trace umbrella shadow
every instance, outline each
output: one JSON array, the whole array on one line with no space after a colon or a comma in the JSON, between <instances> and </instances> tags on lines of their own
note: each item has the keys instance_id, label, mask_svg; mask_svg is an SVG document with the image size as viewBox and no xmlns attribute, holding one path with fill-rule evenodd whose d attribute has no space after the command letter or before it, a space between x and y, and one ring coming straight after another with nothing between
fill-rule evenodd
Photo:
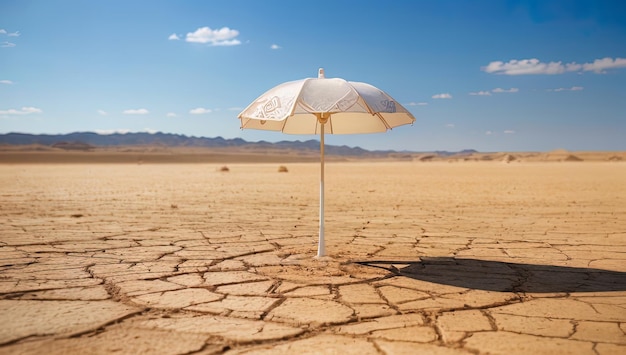
<instances>
[{"instance_id":1,"label":"umbrella shadow","mask_svg":"<svg viewBox=\"0 0 626 355\"><path fill-rule=\"evenodd\" d=\"M599 269L549 265L527 264L474 259L459 259L451 257L424 257L417 261L359 261L355 264L386 269L393 274L418 280L472 289L505 292L554 293L589 292L626 291L626 272L613 271Z\"/></svg>"}]
</instances>

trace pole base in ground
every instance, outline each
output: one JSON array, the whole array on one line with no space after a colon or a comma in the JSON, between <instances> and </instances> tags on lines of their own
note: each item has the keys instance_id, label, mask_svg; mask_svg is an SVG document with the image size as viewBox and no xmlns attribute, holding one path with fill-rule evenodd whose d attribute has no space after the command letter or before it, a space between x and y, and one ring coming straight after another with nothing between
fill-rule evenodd
<instances>
[{"instance_id":1,"label":"pole base in ground","mask_svg":"<svg viewBox=\"0 0 626 355\"><path fill-rule=\"evenodd\" d=\"M314 259L319 262L327 262L325 263L332 262L334 260L333 257L329 256L315 256Z\"/></svg>"},{"instance_id":2,"label":"pole base in ground","mask_svg":"<svg viewBox=\"0 0 626 355\"><path fill-rule=\"evenodd\" d=\"M318 258L326 256L325 255L325 248L324 237L322 233L319 238L318 245L318 249L317 256Z\"/></svg>"}]
</instances>

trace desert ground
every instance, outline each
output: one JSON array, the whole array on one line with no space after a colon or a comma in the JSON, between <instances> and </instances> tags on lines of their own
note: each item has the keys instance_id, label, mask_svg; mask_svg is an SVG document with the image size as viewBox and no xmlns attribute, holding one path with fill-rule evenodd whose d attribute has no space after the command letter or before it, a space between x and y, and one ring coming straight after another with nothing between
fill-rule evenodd
<instances>
[{"instance_id":1,"label":"desert ground","mask_svg":"<svg viewBox=\"0 0 626 355\"><path fill-rule=\"evenodd\" d=\"M560 151L548 153L499 154L443 159L421 155L395 160L330 160L326 165L325 193L326 257L316 259L319 206L319 163L276 157L258 162L223 155L176 164L154 163L146 156L90 162L77 152L81 159L19 159L21 153L0 155L0 308L0 354L8 354L416 354L626 354L626 153L572 153Z\"/></svg>"}]
</instances>

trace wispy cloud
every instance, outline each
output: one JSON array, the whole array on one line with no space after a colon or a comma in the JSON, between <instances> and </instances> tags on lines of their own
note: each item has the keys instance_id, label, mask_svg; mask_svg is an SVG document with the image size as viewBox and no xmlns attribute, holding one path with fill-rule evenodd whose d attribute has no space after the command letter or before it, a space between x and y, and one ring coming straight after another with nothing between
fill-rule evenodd
<instances>
[{"instance_id":1,"label":"wispy cloud","mask_svg":"<svg viewBox=\"0 0 626 355\"><path fill-rule=\"evenodd\" d=\"M580 86L573 86L569 88L546 89L548 90L547 91L561 92L562 91L582 91L584 88Z\"/></svg>"},{"instance_id":2,"label":"wispy cloud","mask_svg":"<svg viewBox=\"0 0 626 355\"><path fill-rule=\"evenodd\" d=\"M123 114L136 115L144 115L149 113L149 111L147 109L143 108L139 109L131 109L125 110L124 109Z\"/></svg>"},{"instance_id":3,"label":"wispy cloud","mask_svg":"<svg viewBox=\"0 0 626 355\"><path fill-rule=\"evenodd\" d=\"M613 69L626 67L626 58L615 58L605 57L607 58L597 59L592 62L579 64L575 62L565 63L561 61L543 62L535 58L518 60L514 59L507 62L499 61L493 61L480 69L486 72L494 74L515 75L531 75L544 74L549 75L562 74L568 72L585 72L604 73L609 69Z\"/></svg>"},{"instance_id":4,"label":"wispy cloud","mask_svg":"<svg viewBox=\"0 0 626 355\"><path fill-rule=\"evenodd\" d=\"M10 37L19 37L20 35L19 31L14 32L10 33L6 30L4 29L0 29L0 34L2 35L6 35Z\"/></svg>"},{"instance_id":5,"label":"wispy cloud","mask_svg":"<svg viewBox=\"0 0 626 355\"><path fill-rule=\"evenodd\" d=\"M442 94L437 94L432 96L433 99L451 99L452 97L452 95L448 93L440 93Z\"/></svg>"},{"instance_id":6,"label":"wispy cloud","mask_svg":"<svg viewBox=\"0 0 626 355\"><path fill-rule=\"evenodd\" d=\"M3 84L10 85L14 83L10 80L0 80L0 84Z\"/></svg>"},{"instance_id":7,"label":"wispy cloud","mask_svg":"<svg viewBox=\"0 0 626 355\"><path fill-rule=\"evenodd\" d=\"M204 114L211 113L212 111L211 109L201 108L203 107L200 107L193 109L188 112L191 114Z\"/></svg>"},{"instance_id":8,"label":"wispy cloud","mask_svg":"<svg viewBox=\"0 0 626 355\"><path fill-rule=\"evenodd\" d=\"M208 27L200 27L196 31L187 33L185 41L189 42L207 44L214 46L232 46L242 44L236 37L239 35L239 31L227 27L223 27L220 29L213 30Z\"/></svg>"},{"instance_id":9,"label":"wispy cloud","mask_svg":"<svg viewBox=\"0 0 626 355\"><path fill-rule=\"evenodd\" d=\"M244 109L241 107L231 107L227 109L230 111L241 111Z\"/></svg>"},{"instance_id":10,"label":"wispy cloud","mask_svg":"<svg viewBox=\"0 0 626 355\"><path fill-rule=\"evenodd\" d=\"M470 92L469 95L478 96L492 96L492 93L514 93L519 92L519 88L502 89L504 88L495 88L490 91L486 91Z\"/></svg>"},{"instance_id":11,"label":"wispy cloud","mask_svg":"<svg viewBox=\"0 0 626 355\"><path fill-rule=\"evenodd\" d=\"M500 88L496 88L491 91L494 93L515 93L519 91L519 89L517 88L504 89Z\"/></svg>"},{"instance_id":12,"label":"wispy cloud","mask_svg":"<svg viewBox=\"0 0 626 355\"><path fill-rule=\"evenodd\" d=\"M176 34L175 33L171 34L168 38L168 40L180 40L180 37Z\"/></svg>"},{"instance_id":13,"label":"wispy cloud","mask_svg":"<svg viewBox=\"0 0 626 355\"><path fill-rule=\"evenodd\" d=\"M165 115L168 117L172 118L177 117L177 114L172 112L169 112Z\"/></svg>"},{"instance_id":14,"label":"wispy cloud","mask_svg":"<svg viewBox=\"0 0 626 355\"><path fill-rule=\"evenodd\" d=\"M449 123L445 125L447 128L455 128L455 124L451 123Z\"/></svg>"},{"instance_id":15,"label":"wispy cloud","mask_svg":"<svg viewBox=\"0 0 626 355\"><path fill-rule=\"evenodd\" d=\"M43 112L41 109L33 107L23 107L20 109L16 109L0 110L0 115L25 115L37 113L41 113Z\"/></svg>"},{"instance_id":16,"label":"wispy cloud","mask_svg":"<svg viewBox=\"0 0 626 355\"><path fill-rule=\"evenodd\" d=\"M470 92L469 95L478 96L490 96L492 95L491 92L487 91L480 91L476 92Z\"/></svg>"},{"instance_id":17,"label":"wispy cloud","mask_svg":"<svg viewBox=\"0 0 626 355\"><path fill-rule=\"evenodd\" d=\"M269 47L274 50L281 49L282 47L276 44L273 44Z\"/></svg>"},{"instance_id":18,"label":"wispy cloud","mask_svg":"<svg viewBox=\"0 0 626 355\"><path fill-rule=\"evenodd\" d=\"M499 132L491 130L487 130L486 132L485 130L485 135L499 135ZM508 129L501 132L504 134L510 135L511 134L515 134L515 131L510 129Z\"/></svg>"},{"instance_id":19,"label":"wispy cloud","mask_svg":"<svg viewBox=\"0 0 626 355\"><path fill-rule=\"evenodd\" d=\"M429 104L425 102L424 102L411 102L405 105L406 106L425 106Z\"/></svg>"},{"instance_id":20,"label":"wispy cloud","mask_svg":"<svg viewBox=\"0 0 626 355\"><path fill-rule=\"evenodd\" d=\"M19 37L20 35L19 31L12 32L8 32L8 31L4 29L0 29L0 35L5 35L9 37ZM17 45L15 43L7 41L4 41L0 43L0 47L5 48L9 48L14 47Z\"/></svg>"},{"instance_id":21,"label":"wispy cloud","mask_svg":"<svg viewBox=\"0 0 626 355\"><path fill-rule=\"evenodd\" d=\"M97 111L99 115L104 116L108 115L107 114L107 112L103 110L99 110Z\"/></svg>"}]
</instances>

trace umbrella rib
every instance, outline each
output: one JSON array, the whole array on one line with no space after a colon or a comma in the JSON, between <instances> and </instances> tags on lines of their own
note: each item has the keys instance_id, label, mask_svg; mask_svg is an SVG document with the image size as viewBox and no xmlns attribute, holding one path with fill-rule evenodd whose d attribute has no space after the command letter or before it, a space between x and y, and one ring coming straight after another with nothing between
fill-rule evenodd
<instances>
[{"instance_id":1,"label":"umbrella rib","mask_svg":"<svg viewBox=\"0 0 626 355\"><path fill-rule=\"evenodd\" d=\"M286 119L282 121L284 122L283 123L280 130L283 134L284 132L284 131L287 121L287 119Z\"/></svg>"},{"instance_id":2,"label":"umbrella rib","mask_svg":"<svg viewBox=\"0 0 626 355\"><path fill-rule=\"evenodd\" d=\"M381 112L374 112L374 111L368 104L366 100L362 99L362 96L361 98L363 102L363 103L367 109L372 115L376 115L383 123L388 131L389 130L393 129L391 127L380 113Z\"/></svg>"},{"instance_id":3,"label":"umbrella rib","mask_svg":"<svg viewBox=\"0 0 626 355\"><path fill-rule=\"evenodd\" d=\"M330 127L329 133L331 134L335 134L333 132L333 124L331 118L332 118L332 114L329 114L328 121L327 121Z\"/></svg>"},{"instance_id":4,"label":"umbrella rib","mask_svg":"<svg viewBox=\"0 0 626 355\"><path fill-rule=\"evenodd\" d=\"M392 128L385 119L379 112L375 113L375 115L379 117L379 119L383 122L386 127L387 130L391 130Z\"/></svg>"},{"instance_id":5,"label":"umbrella rib","mask_svg":"<svg viewBox=\"0 0 626 355\"><path fill-rule=\"evenodd\" d=\"M304 79L297 96L295 99L293 106L287 117L292 116L293 116L296 109L304 92L303 87L304 89L304 86L309 79Z\"/></svg>"}]
</instances>

